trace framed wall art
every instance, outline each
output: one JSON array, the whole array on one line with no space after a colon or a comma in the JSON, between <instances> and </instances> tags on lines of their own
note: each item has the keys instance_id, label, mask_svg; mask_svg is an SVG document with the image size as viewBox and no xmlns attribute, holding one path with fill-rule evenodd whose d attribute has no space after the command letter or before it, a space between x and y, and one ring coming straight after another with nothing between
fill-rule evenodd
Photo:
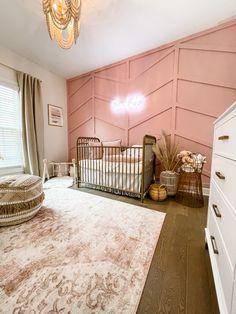
<instances>
[{"instance_id":1,"label":"framed wall art","mask_svg":"<svg viewBox=\"0 0 236 314\"><path fill-rule=\"evenodd\" d=\"M56 106L49 104L48 105L48 124L54 126L62 127L63 125L63 111L61 107Z\"/></svg>"}]
</instances>

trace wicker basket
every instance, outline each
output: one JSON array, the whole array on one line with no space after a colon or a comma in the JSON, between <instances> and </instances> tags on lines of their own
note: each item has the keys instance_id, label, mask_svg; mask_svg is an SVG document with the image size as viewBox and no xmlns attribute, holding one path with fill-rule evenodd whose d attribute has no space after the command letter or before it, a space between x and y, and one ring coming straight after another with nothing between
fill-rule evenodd
<instances>
[{"instance_id":1,"label":"wicker basket","mask_svg":"<svg viewBox=\"0 0 236 314\"><path fill-rule=\"evenodd\" d=\"M204 200L203 196L202 187L201 174L197 168L194 172L186 172L181 169L180 174L178 188L178 190L175 198L176 202L180 203L187 206L195 208L199 208L204 206Z\"/></svg>"},{"instance_id":2,"label":"wicker basket","mask_svg":"<svg viewBox=\"0 0 236 314\"><path fill-rule=\"evenodd\" d=\"M160 183L166 186L167 188L167 195L172 196L173 196L176 194L178 186L178 180L179 176L178 173L171 171L162 171L160 175Z\"/></svg>"},{"instance_id":3,"label":"wicker basket","mask_svg":"<svg viewBox=\"0 0 236 314\"><path fill-rule=\"evenodd\" d=\"M157 201L164 201L167 197L167 189L165 185L156 184L152 184L149 189L149 194L152 199L152 200Z\"/></svg>"}]
</instances>

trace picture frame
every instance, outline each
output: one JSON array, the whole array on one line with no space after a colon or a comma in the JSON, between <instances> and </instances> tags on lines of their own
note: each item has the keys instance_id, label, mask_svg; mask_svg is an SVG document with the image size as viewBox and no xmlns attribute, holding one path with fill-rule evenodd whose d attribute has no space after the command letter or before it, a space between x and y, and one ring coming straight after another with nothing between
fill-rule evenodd
<instances>
[{"instance_id":1,"label":"picture frame","mask_svg":"<svg viewBox=\"0 0 236 314\"><path fill-rule=\"evenodd\" d=\"M62 107L57 106L50 104L48 104L48 124L52 126L63 127L63 111Z\"/></svg>"}]
</instances>

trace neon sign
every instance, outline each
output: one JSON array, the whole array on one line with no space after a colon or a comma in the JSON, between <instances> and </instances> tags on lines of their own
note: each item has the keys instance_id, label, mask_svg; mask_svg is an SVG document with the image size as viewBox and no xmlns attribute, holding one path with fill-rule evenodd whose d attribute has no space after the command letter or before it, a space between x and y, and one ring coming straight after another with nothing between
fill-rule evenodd
<instances>
[{"instance_id":1,"label":"neon sign","mask_svg":"<svg viewBox=\"0 0 236 314\"><path fill-rule=\"evenodd\" d=\"M137 94L134 95L125 97L127 98L126 99L122 99L118 97L113 100L111 104L112 111L116 113L133 112L141 112L144 108L145 103L145 99L143 95Z\"/></svg>"}]
</instances>

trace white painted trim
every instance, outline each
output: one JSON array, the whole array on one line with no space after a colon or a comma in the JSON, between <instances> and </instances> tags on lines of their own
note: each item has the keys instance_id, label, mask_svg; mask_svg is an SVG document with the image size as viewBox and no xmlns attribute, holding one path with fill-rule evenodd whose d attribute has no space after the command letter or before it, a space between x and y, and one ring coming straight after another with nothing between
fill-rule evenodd
<instances>
[{"instance_id":1,"label":"white painted trim","mask_svg":"<svg viewBox=\"0 0 236 314\"><path fill-rule=\"evenodd\" d=\"M13 175L18 174L22 174L24 173L23 168L22 166L14 166L16 167L12 166L14 167L8 167L0 168L0 176Z\"/></svg>"},{"instance_id":2,"label":"white painted trim","mask_svg":"<svg viewBox=\"0 0 236 314\"><path fill-rule=\"evenodd\" d=\"M225 122L224 119L226 118L228 121L231 117L230 114L233 113L236 108L236 101L223 113L214 121L214 125L218 123L223 120L223 124Z\"/></svg>"},{"instance_id":3,"label":"white painted trim","mask_svg":"<svg viewBox=\"0 0 236 314\"><path fill-rule=\"evenodd\" d=\"M19 91L19 87L17 83L17 82L12 81L4 78L1 76L0 77L0 85L1 85L8 88L18 91Z\"/></svg>"},{"instance_id":4,"label":"white painted trim","mask_svg":"<svg viewBox=\"0 0 236 314\"><path fill-rule=\"evenodd\" d=\"M203 195L205 196L209 196L210 194L210 188L203 188Z\"/></svg>"}]
</instances>

